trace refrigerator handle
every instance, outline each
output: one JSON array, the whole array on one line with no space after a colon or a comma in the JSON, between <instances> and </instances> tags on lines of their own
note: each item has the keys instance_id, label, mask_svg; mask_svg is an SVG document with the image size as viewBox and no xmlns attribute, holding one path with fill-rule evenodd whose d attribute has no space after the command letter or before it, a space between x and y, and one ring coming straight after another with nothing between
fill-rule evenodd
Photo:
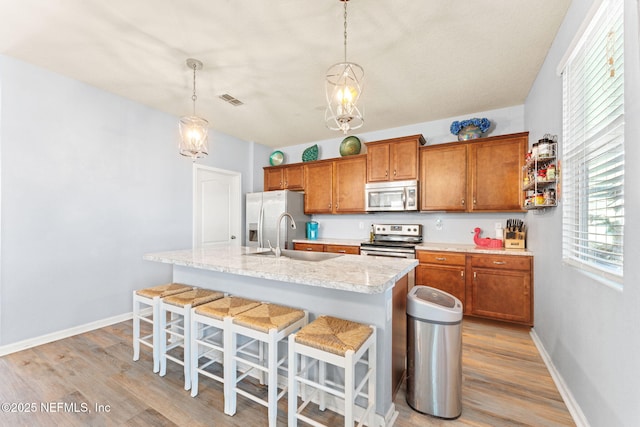
<instances>
[{"instance_id":1,"label":"refrigerator handle","mask_svg":"<svg viewBox=\"0 0 640 427\"><path fill-rule=\"evenodd\" d=\"M261 204L260 210L258 224L258 245L259 249L264 247L263 242L263 224L264 208Z\"/></svg>"}]
</instances>

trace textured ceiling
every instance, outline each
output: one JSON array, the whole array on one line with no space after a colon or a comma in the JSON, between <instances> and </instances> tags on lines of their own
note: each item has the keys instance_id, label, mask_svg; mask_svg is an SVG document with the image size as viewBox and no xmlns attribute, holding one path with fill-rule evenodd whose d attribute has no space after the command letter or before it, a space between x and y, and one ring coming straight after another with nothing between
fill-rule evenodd
<instances>
[{"instance_id":1,"label":"textured ceiling","mask_svg":"<svg viewBox=\"0 0 640 427\"><path fill-rule=\"evenodd\" d=\"M0 0L0 52L177 116L191 114L192 73L184 63L189 56L201 60L205 66L197 75L197 114L208 119L213 129L242 139L276 147L300 144L342 135L325 127L324 73L329 66L343 59L343 9L340 0ZM571 0L353 0L348 3L348 60L359 64L365 69L365 84L361 101L364 107L365 125L357 131L366 132L523 104ZM217 97L228 93L245 104L234 107Z\"/></svg>"}]
</instances>

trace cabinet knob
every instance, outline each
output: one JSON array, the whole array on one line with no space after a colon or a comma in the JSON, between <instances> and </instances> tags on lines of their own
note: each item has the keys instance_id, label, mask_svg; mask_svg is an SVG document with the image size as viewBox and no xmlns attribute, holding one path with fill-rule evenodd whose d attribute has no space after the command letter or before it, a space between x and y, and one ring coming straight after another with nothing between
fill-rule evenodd
<instances>
[{"instance_id":1,"label":"cabinet knob","mask_svg":"<svg viewBox=\"0 0 640 427\"><path fill-rule=\"evenodd\" d=\"M474 197L473 201L473 205L476 205L476 200Z\"/></svg>"},{"instance_id":2,"label":"cabinet knob","mask_svg":"<svg viewBox=\"0 0 640 427\"><path fill-rule=\"evenodd\" d=\"M393 175L396 176L397 175L397 171L395 170L394 169Z\"/></svg>"},{"instance_id":3,"label":"cabinet knob","mask_svg":"<svg viewBox=\"0 0 640 427\"><path fill-rule=\"evenodd\" d=\"M306 250L309 251L313 251L313 248L309 247L307 247Z\"/></svg>"},{"instance_id":4,"label":"cabinet knob","mask_svg":"<svg viewBox=\"0 0 640 427\"><path fill-rule=\"evenodd\" d=\"M461 201L461 205L464 206L465 204L465 199L462 199Z\"/></svg>"},{"instance_id":5,"label":"cabinet knob","mask_svg":"<svg viewBox=\"0 0 640 427\"><path fill-rule=\"evenodd\" d=\"M493 261L493 264L500 265L505 265L506 263L506 261Z\"/></svg>"},{"instance_id":6,"label":"cabinet knob","mask_svg":"<svg viewBox=\"0 0 640 427\"><path fill-rule=\"evenodd\" d=\"M385 177L388 177L388 170L385 170Z\"/></svg>"},{"instance_id":7,"label":"cabinet knob","mask_svg":"<svg viewBox=\"0 0 640 427\"><path fill-rule=\"evenodd\" d=\"M460 271L461 275L461 278L465 277L464 276L464 270L462 270Z\"/></svg>"},{"instance_id":8,"label":"cabinet knob","mask_svg":"<svg viewBox=\"0 0 640 427\"><path fill-rule=\"evenodd\" d=\"M436 257L435 259L438 261L446 261L446 257Z\"/></svg>"}]
</instances>

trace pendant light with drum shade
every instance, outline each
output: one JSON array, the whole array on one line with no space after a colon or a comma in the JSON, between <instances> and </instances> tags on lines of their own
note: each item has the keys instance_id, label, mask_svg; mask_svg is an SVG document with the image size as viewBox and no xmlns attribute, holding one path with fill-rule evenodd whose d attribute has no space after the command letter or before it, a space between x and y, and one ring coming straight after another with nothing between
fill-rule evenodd
<instances>
[{"instance_id":1,"label":"pendant light with drum shade","mask_svg":"<svg viewBox=\"0 0 640 427\"><path fill-rule=\"evenodd\" d=\"M362 67L355 63L347 61L347 4L349 0L340 0L344 6L344 61L333 65L327 71L325 85L327 108L325 112L325 122L327 127L332 130L341 130L345 135L351 130L360 128L364 122L363 115L357 104L362 92L364 76L364 71Z\"/></svg>"},{"instance_id":2,"label":"pendant light with drum shade","mask_svg":"<svg viewBox=\"0 0 640 427\"><path fill-rule=\"evenodd\" d=\"M197 116L195 111L196 95L196 70L201 70L203 67L203 63L196 59L190 58L186 60L186 65L193 70L193 92L192 96L193 106L193 115L181 117L179 124L180 137L179 150L181 155L185 156L192 157L195 163L195 159L205 157L208 153L208 128L209 124L207 120Z\"/></svg>"}]
</instances>

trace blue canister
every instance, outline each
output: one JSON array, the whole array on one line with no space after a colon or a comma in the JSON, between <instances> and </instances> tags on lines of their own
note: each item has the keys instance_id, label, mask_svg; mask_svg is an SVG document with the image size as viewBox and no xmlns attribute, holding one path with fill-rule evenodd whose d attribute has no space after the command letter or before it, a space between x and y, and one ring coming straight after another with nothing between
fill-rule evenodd
<instances>
[{"instance_id":1,"label":"blue canister","mask_svg":"<svg viewBox=\"0 0 640 427\"><path fill-rule=\"evenodd\" d=\"M311 221L306 223L306 235L307 239L312 240L317 240L318 236L318 222L314 221Z\"/></svg>"}]
</instances>

